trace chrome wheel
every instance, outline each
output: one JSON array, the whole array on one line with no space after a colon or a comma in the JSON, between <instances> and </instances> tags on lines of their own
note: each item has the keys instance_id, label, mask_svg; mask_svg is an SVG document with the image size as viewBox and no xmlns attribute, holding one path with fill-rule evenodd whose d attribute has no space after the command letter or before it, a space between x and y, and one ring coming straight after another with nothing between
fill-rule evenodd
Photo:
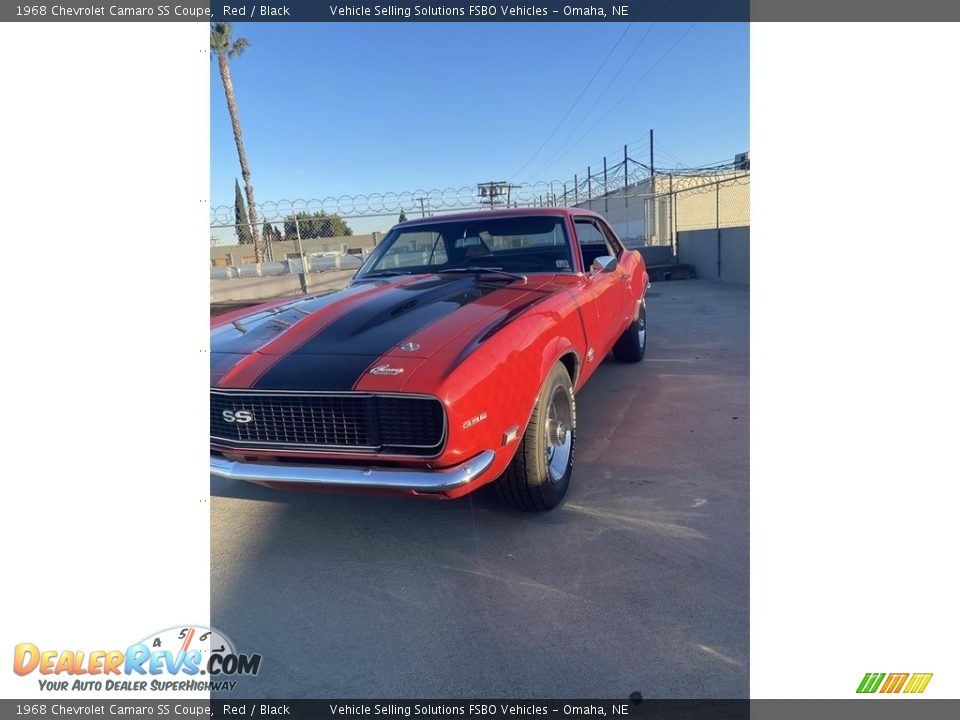
<instances>
[{"instance_id":1,"label":"chrome wheel","mask_svg":"<svg viewBox=\"0 0 960 720\"><path fill-rule=\"evenodd\" d=\"M646 337L645 314L645 305L639 314L637 322L639 343L642 352L645 347Z\"/></svg>"},{"instance_id":2,"label":"chrome wheel","mask_svg":"<svg viewBox=\"0 0 960 720\"><path fill-rule=\"evenodd\" d=\"M521 510L532 512L542 512L552 509L561 503L567 492L572 475L576 444L576 408L571 374L562 361L557 361L547 376L538 393L530 420L510 464L495 484L502 499Z\"/></svg>"},{"instance_id":3,"label":"chrome wheel","mask_svg":"<svg viewBox=\"0 0 960 720\"><path fill-rule=\"evenodd\" d=\"M572 403L568 390L564 387L558 386L553 389L548 408L547 420L544 426L545 437L544 450L545 462L550 480L555 483L561 481L566 474L571 454L574 425L574 417Z\"/></svg>"}]
</instances>

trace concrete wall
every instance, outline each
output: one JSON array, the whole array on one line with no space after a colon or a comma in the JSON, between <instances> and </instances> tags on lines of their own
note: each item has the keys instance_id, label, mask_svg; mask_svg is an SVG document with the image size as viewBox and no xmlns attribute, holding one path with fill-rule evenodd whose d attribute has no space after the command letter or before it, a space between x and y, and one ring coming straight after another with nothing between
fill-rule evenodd
<instances>
[{"instance_id":1,"label":"concrete wall","mask_svg":"<svg viewBox=\"0 0 960 720\"><path fill-rule=\"evenodd\" d=\"M694 265L697 277L748 285L750 276L749 255L750 226L728 228L679 231L677 239L679 262Z\"/></svg>"},{"instance_id":2,"label":"concrete wall","mask_svg":"<svg viewBox=\"0 0 960 720\"><path fill-rule=\"evenodd\" d=\"M252 300L264 300L276 297L290 296L301 294L300 274L273 276L275 277L256 277L233 279L210 279L210 303L229 301ZM307 275L308 291L333 290L345 288L354 274L355 270L337 272L311 273Z\"/></svg>"},{"instance_id":3,"label":"concrete wall","mask_svg":"<svg viewBox=\"0 0 960 720\"><path fill-rule=\"evenodd\" d=\"M576 207L591 209L603 215L626 244L669 244L671 230L690 230L714 228L718 225L718 199L719 201L719 225L742 226L749 223L750 203L749 185L738 182L714 185L716 183L742 176L742 170L724 173L676 176L671 183L670 175L658 173L656 177L657 200L652 200L650 179L629 185L626 191L621 189L585 201L581 195ZM666 195L672 185L676 194L674 201ZM689 189L703 185L698 191ZM568 203L572 205L572 199L568 196Z\"/></svg>"},{"instance_id":4,"label":"concrete wall","mask_svg":"<svg viewBox=\"0 0 960 720\"><path fill-rule=\"evenodd\" d=\"M610 192L606 196L581 201L575 205L568 195L569 205L601 213L611 225L619 238L630 247L645 242L646 234L645 198L638 196L649 191L647 181L628 186L626 193L622 189Z\"/></svg>"},{"instance_id":5,"label":"concrete wall","mask_svg":"<svg viewBox=\"0 0 960 720\"><path fill-rule=\"evenodd\" d=\"M374 234L324 238L311 238L302 240L304 254L323 252L341 251L344 246L351 249L360 248L367 254L375 245L376 238ZM246 262L253 262L254 251L252 244L215 245L210 248L211 263L216 266L231 264L240 264ZM286 259L297 252L297 244L295 240L284 240L272 243L274 260L278 261ZM233 263L229 262L231 254Z\"/></svg>"},{"instance_id":6,"label":"concrete wall","mask_svg":"<svg viewBox=\"0 0 960 720\"><path fill-rule=\"evenodd\" d=\"M674 262L672 246L667 245L662 246L643 246L636 248L641 254L647 266L662 264L668 264Z\"/></svg>"}]
</instances>

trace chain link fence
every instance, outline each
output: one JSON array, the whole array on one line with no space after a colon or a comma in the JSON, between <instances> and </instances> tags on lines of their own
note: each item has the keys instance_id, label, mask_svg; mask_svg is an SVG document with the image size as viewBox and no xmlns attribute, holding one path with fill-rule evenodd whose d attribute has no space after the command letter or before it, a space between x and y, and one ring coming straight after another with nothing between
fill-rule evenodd
<instances>
[{"instance_id":1,"label":"chain link fence","mask_svg":"<svg viewBox=\"0 0 960 720\"><path fill-rule=\"evenodd\" d=\"M730 165L702 169L650 174L646 166L628 159L598 174L590 172L567 182L558 181L516 185L505 182L487 182L465 187L378 194L261 202L256 209L260 224L255 233L240 207L220 206L211 209L210 254L213 300L254 299L344 285L370 252L396 222L468 211L517 207L580 207L603 215L628 247L669 246L674 257L678 255L678 242L685 231L749 226L749 169Z\"/></svg>"}]
</instances>

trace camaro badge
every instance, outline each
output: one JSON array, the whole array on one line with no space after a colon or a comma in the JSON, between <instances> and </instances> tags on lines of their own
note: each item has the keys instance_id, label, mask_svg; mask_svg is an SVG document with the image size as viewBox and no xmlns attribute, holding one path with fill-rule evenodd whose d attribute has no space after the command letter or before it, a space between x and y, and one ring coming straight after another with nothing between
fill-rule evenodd
<instances>
[{"instance_id":1,"label":"camaro badge","mask_svg":"<svg viewBox=\"0 0 960 720\"><path fill-rule=\"evenodd\" d=\"M404 368L394 368L388 365L382 365L374 368L369 371L369 374L378 375L398 375L404 372Z\"/></svg>"},{"instance_id":2,"label":"camaro badge","mask_svg":"<svg viewBox=\"0 0 960 720\"><path fill-rule=\"evenodd\" d=\"M421 346L417 343L410 341L399 346L400 349L404 351L413 352L419 350Z\"/></svg>"}]
</instances>

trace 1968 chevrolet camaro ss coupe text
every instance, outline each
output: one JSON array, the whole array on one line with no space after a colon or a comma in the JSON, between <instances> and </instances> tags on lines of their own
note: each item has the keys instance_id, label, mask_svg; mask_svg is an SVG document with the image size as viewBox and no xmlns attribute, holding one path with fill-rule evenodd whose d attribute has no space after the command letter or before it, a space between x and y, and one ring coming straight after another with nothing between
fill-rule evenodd
<instances>
[{"instance_id":1,"label":"1968 chevrolet camaro ss coupe text","mask_svg":"<svg viewBox=\"0 0 960 720\"><path fill-rule=\"evenodd\" d=\"M211 335L211 473L274 487L319 487L456 498L494 481L501 497L523 510L540 511L555 508L567 491L573 466L576 432L575 394L611 350L620 362L641 361L646 343L645 294L649 279L640 253L627 250L601 216L579 209L542 208L497 210L408 221L391 229L344 291L276 301L215 317Z\"/></svg>"}]
</instances>

